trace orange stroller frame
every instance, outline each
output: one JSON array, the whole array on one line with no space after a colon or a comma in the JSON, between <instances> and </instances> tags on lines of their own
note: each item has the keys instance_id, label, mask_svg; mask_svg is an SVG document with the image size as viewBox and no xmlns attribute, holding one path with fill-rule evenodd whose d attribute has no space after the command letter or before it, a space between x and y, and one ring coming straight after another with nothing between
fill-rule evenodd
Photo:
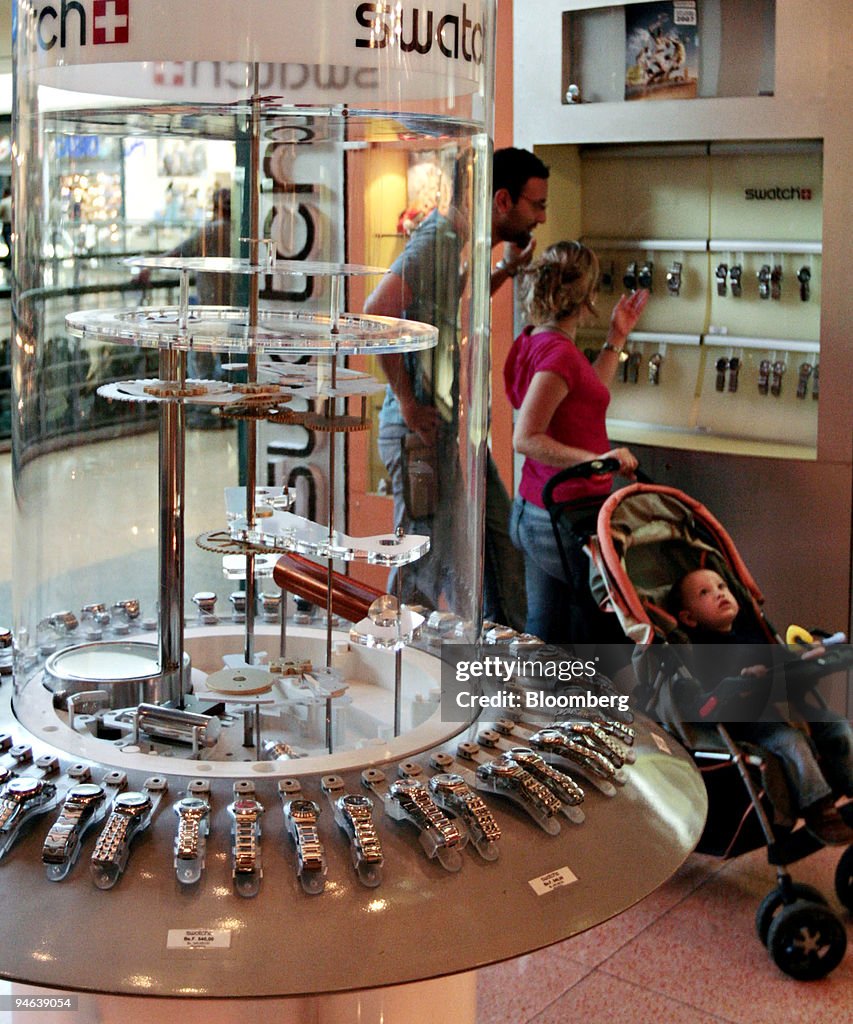
<instances>
[{"instance_id":1,"label":"orange stroller frame","mask_svg":"<svg viewBox=\"0 0 853 1024\"><path fill-rule=\"evenodd\" d=\"M689 646L671 642L679 624L666 609L664 597L683 573L704 566L720 571L769 643L783 643L762 612L763 595L725 529L703 505L675 488L642 482L617 490L604 501L598 514L596 533L588 540L591 590L600 607L617 614L624 634L635 643L634 662L639 682L635 695L639 709L655 717L691 751L709 791L709 816L698 850L727 858L766 845L768 862L776 868L777 881L756 912L756 931L780 970L801 981L823 978L841 962L847 946L846 928L820 892L812 886L793 881L786 867L822 848L822 842L792 820L780 766L772 754L751 746L739 747L723 723L728 701L744 696L724 691L701 705L698 729L678 712L678 687L700 686L690 673ZM853 664L850 648L833 650L805 666L782 645L778 650L801 693L821 702L813 687L818 678ZM843 852L834 878L837 897L848 910L853 910L853 849L852 845ZM598 459L586 472L604 472L617 467ZM848 824L853 824L852 803L842 810ZM561 544L556 520L562 509L552 514L558 548ZM769 698L769 682L760 706Z\"/></svg>"}]
</instances>

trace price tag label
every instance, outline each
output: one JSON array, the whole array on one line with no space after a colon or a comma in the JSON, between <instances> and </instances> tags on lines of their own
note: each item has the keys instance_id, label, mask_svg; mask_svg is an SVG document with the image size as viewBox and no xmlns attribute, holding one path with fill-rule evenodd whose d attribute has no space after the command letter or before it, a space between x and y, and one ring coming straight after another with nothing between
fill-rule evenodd
<instances>
[{"instance_id":1,"label":"price tag label","mask_svg":"<svg viewBox=\"0 0 853 1024\"><path fill-rule=\"evenodd\" d=\"M544 895L554 890L573 883L577 881L577 876L566 866L530 880L528 883L538 896Z\"/></svg>"},{"instance_id":2,"label":"price tag label","mask_svg":"<svg viewBox=\"0 0 853 1024\"><path fill-rule=\"evenodd\" d=\"M231 938L231 930L223 929L172 929L168 930L167 949L225 949L230 948Z\"/></svg>"},{"instance_id":3,"label":"price tag label","mask_svg":"<svg viewBox=\"0 0 853 1024\"><path fill-rule=\"evenodd\" d=\"M660 751L669 755L673 754L664 737L652 731L651 736L653 741Z\"/></svg>"}]
</instances>

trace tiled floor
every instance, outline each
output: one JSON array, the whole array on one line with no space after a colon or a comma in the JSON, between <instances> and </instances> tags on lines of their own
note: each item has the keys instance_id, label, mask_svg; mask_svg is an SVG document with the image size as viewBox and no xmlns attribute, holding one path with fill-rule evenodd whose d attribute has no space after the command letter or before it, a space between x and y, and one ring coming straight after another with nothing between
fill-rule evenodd
<instances>
[{"instance_id":1,"label":"tiled floor","mask_svg":"<svg viewBox=\"0 0 853 1024\"><path fill-rule=\"evenodd\" d=\"M853 1019L853 925L844 913L851 948L839 968L823 982L798 983L780 973L755 935L754 914L760 900L773 886L775 877L761 850L728 863L694 854L670 881L632 909L594 929L549 949L479 971L477 1024L565 1024L568 1020L591 1024L831 1024ZM188 535L211 527L221 514L221 486L217 474L193 474L188 503ZM839 911L832 881L839 851L825 850L793 868L794 878L817 885ZM235 464L236 453L221 435L191 431L189 458L203 462L216 457L218 469ZM0 546L0 624L10 620L11 543ZM0 529L8 539L11 486L9 455L0 455ZM128 468L124 452L138 452L138 444L118 441L115 462ZM632 871L630 837L626 836L623 870ZM100 493L101 507L111 507L110 498ZM56 472L69 469L60 459ZM73 451L65 457L74 463Z\"/></svg>"},{"instance_id":2,"label":"tiled floor","mask_svg":"<svg viewBox=\"0 0 853 1024\"><path fill-rule=\"evenodd\" d=\"M775 874L762 850L728 862L694 854L670 881L635 907L595 929L536 954L481 970L478 981L478 1024L564 1024L571 1019L610 1024L834 1024L853 1018L853 922L835 898L833 881L839 850L826 849L792 868L794 879L816 885L845 919L850 947L843 962L825 981L808 983L796 982L779 971L755 935L754 915L761 898L774 886ZM630 846L626 844L626 870L630 870Z\"/></svg>"}]
</instances>

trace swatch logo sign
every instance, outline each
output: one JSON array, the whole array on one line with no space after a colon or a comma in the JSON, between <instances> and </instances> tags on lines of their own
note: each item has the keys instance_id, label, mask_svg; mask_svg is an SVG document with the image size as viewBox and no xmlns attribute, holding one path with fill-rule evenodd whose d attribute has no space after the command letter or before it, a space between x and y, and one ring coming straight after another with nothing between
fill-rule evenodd
<instances>
[{"instance_id":1,"label":"swatch logo sign","mask_svg":"<svg viewBox=\"0 0 853 1024\"><path fill-rule=\"evenodd\" d=\"M789 201L793 200L810 201L814 195L811 187L793 186L786 187L780 186L765 188L745 188L744 193L745 199L749 201Z\"/></svg>"},{"instance_id":2,"label":"swatch logo sign","mask_svg":"<svg viewBox=\"0 0 853 1024\"><path fill-rule=\"evenodd\" d=\"M92 45L104 45L125 44L129 43L130 0L63 0L57 5L47 4L31 13L35 24L37 45L46 52L57 46L61 49L71 46L86 46L90 37Z\"/></svg>"},{"instance_id":3,"label":"swatch logo sign","mask_svg":"<svg viewBox=\"0 0 853 1024\"><path fill-rule=\"evenodd\" d=\"M435 47L445 58L479 65L483 62L484 39L484 26L476 20L467 3L462 3L460 10L439 15L427 6L417 4L409 7L400 2L393 4L375 2L359 4L354 12L358 25L368 30L367 35L356 38L355 45L362 48L380 49L397 46L404 53L415 52L424 55Z\"/></svg>"}]
</instances>

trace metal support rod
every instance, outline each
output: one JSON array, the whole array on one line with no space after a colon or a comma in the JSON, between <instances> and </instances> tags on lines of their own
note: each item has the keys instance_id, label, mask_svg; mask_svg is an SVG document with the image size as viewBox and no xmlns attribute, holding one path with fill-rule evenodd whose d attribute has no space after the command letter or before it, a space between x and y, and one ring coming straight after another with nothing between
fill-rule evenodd
<instances>
[{"instance_id":1,"label":"metal support rod","mask_svg":"<svg viewBox=\"0 0 853 1024\"><path fill-rule=\"evenodd\" d=\"M255 63L253 71L254 75L250 131L249 190L250 204L249 263L254 266L258 263L259 234L260 103L259 88L259 67ZM246 609L244 660L249 665L254 665L254 630L256 609L255 556L251 550L247 550L245 575ZM248 529L252 530L255 525L255 497L257 462L257 422L250 418L246 423L246 513ZM250 339L258 322L258 288L255 278L251 278L249 293L248 320ZM254 384L257 380L257 353L251 340L248 353L247 381Z\"/></svg>"},{"instance_id":2,"label":"metal support rod","mask_svg":"<svg viewBox=\"0 0 853 1024\"><path fill-rule=\"evenodd\" d=\"M329 433L328 527L330 542L334 531L335 513L336 442L337 438L333 428ZM327 586L326 609L327 622L326 641L326 667L331 669L332 649L332 639L333 571L333 560L330 555L327 566ZM331 357L331 388L333 393L336 386L337 357L334 353ZM328 400L328 410L330 419L334 420L337 410L337 401L334 395ZM333 282L338 279L333 277Z\"/></svg>"},{"instance_id":3,"label":"metal support rod","mask_svg":"<svg viewBox=\"0 0 853 1024\"><path fill-rule=\"evenodd\" d=\"M185 269L181 269L179 277L179 310L178 329L181 331L186 331L188 326L189 318L189 272Z\"/></svg>"},{"instance_id":4,"label":"metal support rod","mask_svg":"<svg viewBox=\"0 0 853 1024\"><path fill-rule=\"evenodd\" d=\"M243 747L251 747L255 745L255 733L256 729L255 722L258 712L257 706L253 705L246 705L243 709Z\"/></svg>"},{"instance_id":5,"label":"metal support rod","mask_svg":"<svg viewBox=\"0 0 853 1024\"><path fill-rule=\"evenodd\" d=\"M330 280L330 332L333 336L339 333L339 320L342 309L341 292L342 294L343 275L337 274L333 274Z\"/></svg>"},{"instance_id":6,"label":"metal support rod","mask_svg":"<svg viewBox=\"0 0 853 1024\"><path fill-rule=\"evenodd\" d=\"M248 666L254 665L254 631L257 603L257 598L255 580L255 555L251 550L247 550L245 556L245 575L244 588L246 597L245 614L244 649L244 660ZM246 487L247 494L254 494L255 486L254 473L247 472ZM254 444L247 438L247 447L249 454L249 465L252 464L252 455L254 451ZM253 525L254 514L249 514L249 501L247 496L247 518L250 530Z\"/></svg>"},{"instance_id":7,"label":"metal support rod","mask_svg":"<svg viewBox=\"0 0 853 1024\"><path fill-rule=\"evenodd\" d=\"M160 402L159 414L159 656L162 687L156 702L168 702L179 708L184 708L183 654L184 640L184 564L185 406L181 400ZM183 384L186 378L186 353L169 350L160 350L158 375L164 380L176 380Z\"/></svg>"},{"instance_id":8,"label":"metal support rod","mask_svg":"<svg viewBox=\"0 0 853 1024\"><path fill-rule=\"evenodd\" d=\"M325 730L326 746L329 754L333 754L332 707L332 696L327 696L325 700Z\"/></svg>"},{"instance_id":9,"label":"metal support rod","mask_svg":"<svg viewBox=\"0 0 853 1024\"><path fill-rule=\"evenodd\" d=\"M401 725L402 709L402 648L398 645L395 651L394 707L394 736L400 736L402 729ZM402 580L399 571L396 578L396 594L398 607L397 628L398 636L400 631L400 615L402 611Z\"/></svg>"},{"instance_id":10,"label":"metal support rod","mask_svg":"<svg viewBox=\"0 0 853 1024\"><path fill-rule=\"evenodd\" d=\"M286 589L282 587L281 592L280 617L279 656L282 660L286 658L287 642L287 611L288 593Z\"/></svg>"}]
</instances>

